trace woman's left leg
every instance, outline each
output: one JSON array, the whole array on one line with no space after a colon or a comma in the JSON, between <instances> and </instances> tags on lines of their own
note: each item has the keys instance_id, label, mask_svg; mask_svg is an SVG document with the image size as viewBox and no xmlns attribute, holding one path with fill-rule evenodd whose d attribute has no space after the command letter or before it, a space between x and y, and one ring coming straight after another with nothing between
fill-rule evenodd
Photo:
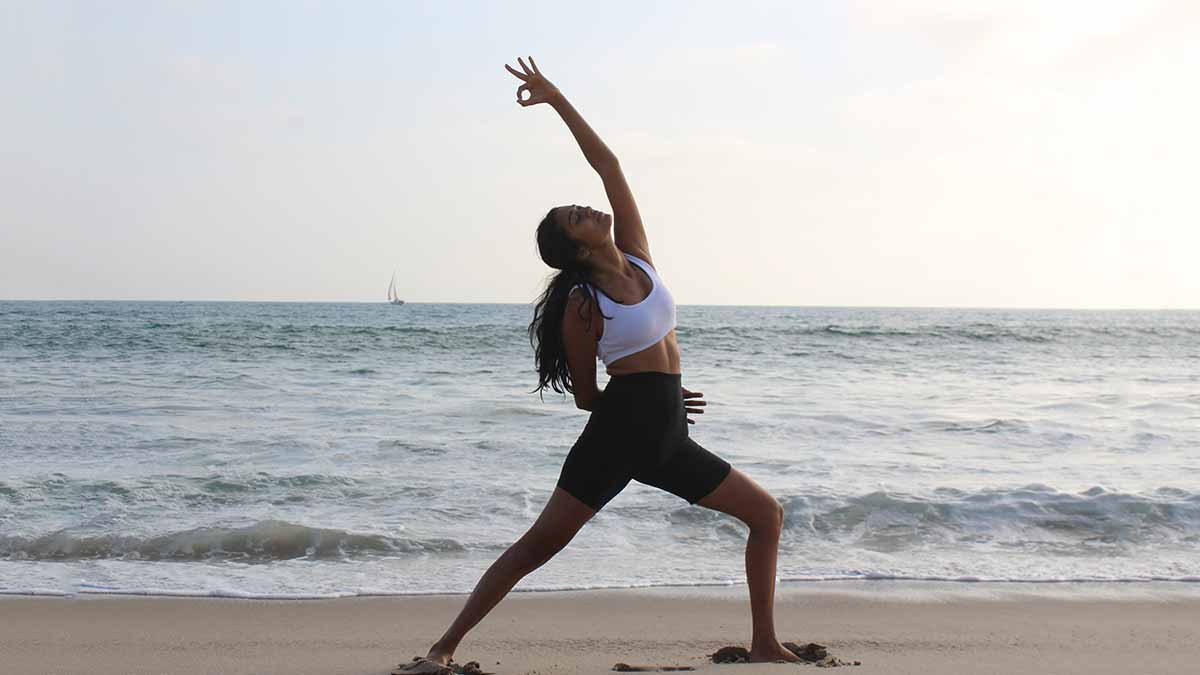
<instances>
[{"instance_id":1,"label":"woman's left leg","mask_svg":"<svg viewBox=\"0 0 1200 675\"><path fill-rule=\"evenodd\" d=\"M774 597L779 539L783 520L783 510L779 502L745 474L734 468L718 487L694 503L738 517L750 528L745 551L745 566L751 606L752 628L751 660L756 661L800 661L798 657L782 646L777 637L774 622Z\"/></svg>"},{"instance_id":2,"label":"woman's left leg","mask_svg":"<svg viewBox=\"0 0 1200 675\"><path fill-rule=\"evenodd\" d=\"M666 490L692 503L729 514L743 521L750 528L745 551L745 562L752 617L751 661L800 661L778 641L774 623L774 596L778 549L784 513L779 502L745 474L685 436L669 444L665 460L636 474L638 481Z\"/></svg>"}]
</instances>

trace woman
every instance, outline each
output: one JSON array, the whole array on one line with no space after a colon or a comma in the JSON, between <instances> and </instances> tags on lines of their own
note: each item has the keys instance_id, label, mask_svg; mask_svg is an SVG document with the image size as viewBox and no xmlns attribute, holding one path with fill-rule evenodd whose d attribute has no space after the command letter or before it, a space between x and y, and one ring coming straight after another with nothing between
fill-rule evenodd
<instances>
[{"instance_id":1,"label":"woman","mask_svg":"<svg viewBox=\"0 0 1200 675\"><path fill-rule=\"evenodd\" d=\"M578 408L592 412L585 428L567 456L553 494L532 527L486 571L454 622L430 649L426 658L397 668L397 673L443 673L461 639L526 575L538 568L569 543L579 529L632 479L664 489L690 502L737 517L750 527L745 557L753 624L752 661L800 661L777 640L772 617L778 541L783 517L781 504L748 477L687 437L688 413L702 413L702 394L682 388L673 299L656 272L639 212L617 159L554 85L543 76L531 56L529 67L519 58L522 73L505 64L505 68L522 82L516 93L522 107L546 103L558 112L603 182L613 215L575 204L552 208L537 227L537 243L542 260L559 271L537 303L529 330L539 372L539 391L571 392ZM601 358L611 379L603 392L597 389L595 359Z\"/></svg>"}]
</instances>

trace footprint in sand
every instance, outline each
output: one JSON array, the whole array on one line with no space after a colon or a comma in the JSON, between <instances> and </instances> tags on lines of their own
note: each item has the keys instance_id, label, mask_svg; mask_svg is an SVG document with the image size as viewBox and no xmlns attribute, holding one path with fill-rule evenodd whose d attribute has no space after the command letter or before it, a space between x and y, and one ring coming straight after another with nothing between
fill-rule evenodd
<instances>
[{"instance_id":1,"label":"footprint in sand","mask_svg":"<svg viewBox=\"0 0 1200 675\"><path fill-rule=\"evenodd\" d=\"M619 662L612 667L612 671L623 672L649 672L672 671L691 671L696 669L692 666L660 665L661 666L649 665L632 665Z\"/></svg>"},{"instance_id":2,"label":"footprint in sand","mask_svg":"<svg viewBox=\"0 0 1200 675\"><path fill-rule=\"evenodd\" d=\"M460 665L451 660L448 665L443 665L422 657L414 656L411 662L399 665L391 671L391 675L495 675L494 673L482 671L479 662L475 661L468 662L464 665Z\"/></svg>"},{"instance_id":3,"label":"footprint in sand","mask_svg":"<svg viewBox=\"0 0 1200 675\"><path fill-rule=\"evenodd\" d=\"M792 642L783 642L782 645L797 656L804 662L820 667L856 666L861 665L861 661L847 661L828 654L826 647L815 643L809 643L802 646ZM742 647L734 646L727 646L719 649L709 656L714 663L749 663L751 658L748 650Z\"/></svg>"}]
</instances>

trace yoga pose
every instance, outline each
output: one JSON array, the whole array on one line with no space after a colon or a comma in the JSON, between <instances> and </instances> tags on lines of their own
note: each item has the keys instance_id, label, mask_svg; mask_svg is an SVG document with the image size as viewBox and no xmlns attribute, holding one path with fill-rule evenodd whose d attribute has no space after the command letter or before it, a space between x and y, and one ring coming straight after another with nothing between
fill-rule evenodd
<instances>
[{"instance_id":1,"label":"yoga pose","mask_svg":"<svg viewBox=\"0 0 1200 675\"><path fill-rule=\"evenodd\" d=\"M777 500L744 474L688 437L689 413L703 413L703 394L682 388L674 300L656 271L638 210L617 158L530 58L528 67L520 58L521 72L505 64L505 68L521 81L516 98L522 107L546 103L556 110L575 137L587 161L601 177L613 215L578 205L557 206L549 211L537 228L536 237L541 260L558 271L536 304L529 330L539 374L538 389L572 393L577 407L591 413L583 431L566 458L553 494L531 528L499 557L484 574L454 621L423 659L397 668L399 673L443 673L461 639L524 577L541 566L568 544L583 525L632 480L664 489L692 503L729 514L750 526L745 558L753 626L751 656L753 661L800 661L776 639L773 615L777 552L784 511ZM596 357L603 361L610 379L603 392L596 387Z\"/></svg>"}]
</instances>

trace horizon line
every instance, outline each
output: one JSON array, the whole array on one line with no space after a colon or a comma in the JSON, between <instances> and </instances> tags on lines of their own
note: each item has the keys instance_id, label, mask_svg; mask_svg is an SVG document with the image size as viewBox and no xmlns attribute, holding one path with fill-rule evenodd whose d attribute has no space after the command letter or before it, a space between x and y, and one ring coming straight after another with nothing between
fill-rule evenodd
<instances>
[{"instance_id":1,"label":"horizon line","mask_svg":"<svg viewBox=\"0 0 1200 675\"><path fill-rule=\"evenodd\" d=\"M738 307L761 308L828 309L950 309L973 310L1080 311L1173 311L1191 312L1200 311L1200 307L1140 307L1120 306L1098 307L1004 306L922 305L819 305L702 303L676 303L681 307ZM66 298L44 299L12 299L0 298L0 302L45 303L59 302L98 303L215 303L278 304L357 304L390 305L387 301L369 300L270 300L210 299L199 300L132 299L76 299ZM404 305L532 305L534 301L527 302L415 301L405 301Z\"/></svg>"}]
</instances>

